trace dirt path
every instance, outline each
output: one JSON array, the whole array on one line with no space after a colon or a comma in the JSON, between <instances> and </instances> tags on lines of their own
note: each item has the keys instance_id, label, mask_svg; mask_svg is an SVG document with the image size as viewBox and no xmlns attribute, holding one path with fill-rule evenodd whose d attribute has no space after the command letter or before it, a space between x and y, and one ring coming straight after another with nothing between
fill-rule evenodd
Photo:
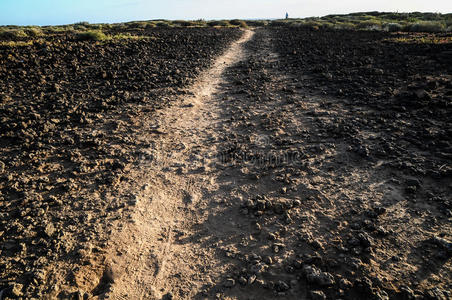
<instances>
[{"instance_id":1,"label":"dirt path","mask_svg":"<svg viewBox=\"0 0 452 300\"><path fill-rule=\"evenodd\" d=\"M198 81L188 92L182 104L163 111L152 120L143 120L144 126L148 126L150 132L142 138L152 145L147 156L143 157L142 168L130 175L141 188L140 192L131 198L136 207L131 217L114 240L109 245L111 252L107 254L106 269L97 290L99 298L107 296L113 299L161 299L165 294L178 292L178 297L192 298L199 293L203 285L216 280L216 275L221 273L221 266L214 256L214 249L204 247L202 242L198 238L199 226L205 222L209 214L207 208L224 196L217 192L218 186L213 170L216 166L216 141L221 138L218 126L221 116L217 96L217 89L226 83L222 76L225 68L241 60L247 55L242 46L252 37L254 32L247 30L241 39L233 44ZM114 282L108 290L107 287L110 282Z\"/></svg>"},{"instance_id":2,"label":"dirt path","mask_svg":"<svg viewBox=\"0 0 452 300\"><path fill-rule=\"evenodd\" d=\"M353 108L318 91L310 92L305 83L310 78L297 78L284 73L278 55L274 53L271 31L263 29L254 31L245 31L243 37L231 46L183 97L179 103L148 119L137 120L146 130L141 138L151 146L140 153L143 162L129 174L130 181L122 187L132 208L130 217L116 221L120 229L112 233L113 239L107 247L106 260L80 271L91 293L101 299L271 299L278 297L285 299L386 299L398 294L402 299L415 294L405 286L418 285L425 290L448 281L450 264L437 265L435 272L427 273L423 270L425 257L418 248L421 243L429 244L430 236L439 233L425 231L420 218L410 216L410 229L399 230L399 225L409 221L405 212L409 209L403 188L393 182L408 180L404 174L397 174L377 161L366 160L351 151L350 141L337 136L328 128L337 123L338 117L356 114ZM446 240L436 239L443 247L451 247ZM440 214L431 206L430 211Z\"/></svg>"}]
</instances>

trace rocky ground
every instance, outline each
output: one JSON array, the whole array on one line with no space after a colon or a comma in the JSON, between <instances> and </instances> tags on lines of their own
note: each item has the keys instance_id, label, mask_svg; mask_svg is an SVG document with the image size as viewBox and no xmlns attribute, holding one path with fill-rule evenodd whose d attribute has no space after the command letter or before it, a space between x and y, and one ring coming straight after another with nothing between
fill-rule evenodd
<instances>
[{"instance_id":1,"label":"rocky ground","mask_svg":"<svg viewBox=\"0 0 452 300\"><path fill-rule=\"evenodd\" d=\"M451 183L452 133L450 43L408 43L414 36L372 32L330 31L276 27L243 32L231 29L169 29L156 32L157 38L146 41L109 42L94 45L89 42L71 42L72 52L56 41L53 51L42 52L40 47L1 50L3 79L1 83L2 198L0 283L7 298L15 298L158 299L451 299Z\"/></svg>"},{"instance_id":2,"label":"rocky ground","mask_svg":"<svg viewBox=\"0 0 452 300\"><path fill-rule=\"evenodd\" d=\"M236 83L238 96L229 96L223 110L230 112L231 131L221 157L233 164L230 174L236 178L240 195L235 206L249 221L247 233L239 243L226 246L224 254L235 261L225 285L235 287L222 291L226 296L240 299L246 296L270 298L277 296L284 298L346 299L449 299L451 266L451 197L451 68L444 60L451 55L451 45L400 44L391 42L393 36L385 33L294 30L280 28L267 31L258 31L254 40L248 44L249 59L228 70L229 81Z\"/></svg>"},{"instance_id":3,"label":"rocky ground","mask_svg":"<svg viewBox=\"0 0 452 300\"><path fill-rule=\"evenodd\" d=\"M142 149L148 147L136 139L138 120L142 114L151 115L157 110L169 105L176 94L195 80L229 44L241 34L238 29L152 29L145 33L149 38L141 40L118 40L101 42L77 41L75 35L59 35L46 38L26 47L1 47L0 52L0 204L0 290L6 289L4 294L10 297L42 297L52 290L59 262L68 266L86 264L85 253L100 252L111 230L112 220L123 217L131 199L116 197L116 191L128 180L127 171L143 157ZM66 282L75 281L71 273L61 275Z\"/></svg>"}]
</instances>

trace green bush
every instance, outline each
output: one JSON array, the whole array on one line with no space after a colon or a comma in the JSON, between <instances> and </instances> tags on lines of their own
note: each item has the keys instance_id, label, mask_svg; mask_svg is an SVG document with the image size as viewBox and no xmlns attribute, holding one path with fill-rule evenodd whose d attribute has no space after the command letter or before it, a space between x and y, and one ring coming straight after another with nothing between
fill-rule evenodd
<instances>
[{"instance_id":1,"label":"green bush","mask_svg":"<svg viewBox=\"0 0 452 300\"><path fill-rule=\"evenodd\" d=\"M428 32L432 33L437 32L441 32L445 30L445 24L440 22L431 22L425 21L427 22L421 22L414 24L412 24L408 29L412 32Z\"/></svg>"},{"instance_id":2,"label":"green bush","mask_svg":"<svg viewBox=\"0 0 452 300\"><path fill-rule=\"evenodd\" d=\"M77 34L77 39L83 41L89 41L87 40L97 41L106 40L108 37L101 31L97 30L93 30L91 31L81 32Z\"/></svg>"}]
</instances>

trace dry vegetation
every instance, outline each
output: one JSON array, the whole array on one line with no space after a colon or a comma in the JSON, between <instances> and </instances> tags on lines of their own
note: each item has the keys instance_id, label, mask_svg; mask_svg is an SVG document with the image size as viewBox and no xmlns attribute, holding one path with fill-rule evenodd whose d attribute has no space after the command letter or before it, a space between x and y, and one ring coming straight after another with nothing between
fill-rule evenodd
<instances>
[{"instance_id":1,"label":"dry vegetation","mask_svg":"<svg viewBox=\"0 0 452 300\"><path fill-rule=\"evenodd\" d=\"M280 26L308 27L316 29L322 28L327 29L373 30L383 31L426 32L449 32L452 28L452 14L426 13L392 13L367 12L363 13L357 13L346 15L330 15L318 18L293 19L283 20L275 20L269 25Z\"/></svg>"},{"instance_id":2,"label":"dry vegetation","mask_svg":"<svg viewBox=\"0 0 452 300\"><path fill-rule=\"evenodd\" d=\"M126 23L108 24L92 24L85 22L59 26L27 26L23 27L15 26L0 26L0 45L13 46L19 46L30 45L29 39L37 39L63 35L75 35L80 40L104 41L114 39L137 39L142 37L145 30L162 27L171 28L182 27L186 28L213 27L238 27L242 28L270 26L275 27L303 27L317 30L321 29L340 30L365 30L399 32L418 32L433 33L442 32L446 33L452 31L452 14L426 13L390 13L367 12L345 15L332 15L300 19L296 18L276 20L201 20L163 20L135 21Z\"/></svg>"}]
</instances>

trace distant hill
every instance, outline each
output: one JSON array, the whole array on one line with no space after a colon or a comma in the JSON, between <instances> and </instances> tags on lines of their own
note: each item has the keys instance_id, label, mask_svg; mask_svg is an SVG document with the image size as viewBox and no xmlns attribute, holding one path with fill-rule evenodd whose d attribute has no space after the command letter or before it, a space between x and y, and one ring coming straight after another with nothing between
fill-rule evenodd
<instances>
[{"instance_id":1,"label":"distant hill","mask_svg":"<svg viewBox=\"0 0 452 300\"><path fill-rule=\"evenodd\" d=\"M379 30L398 31L431 32L437 32L452 31L452 13L445 14L426 12L427 13L420 12L400 13L371 11L373 12L361 12L346 14L334 14L321 17L317 17L282 19L271 21L270 25L293 26L305 26L323 28L350 29Z\"/></svg>"},{"instance_id":2,"label":"distant hill","mask_svg":"<svg viewBox=\"0 0 452 300\"><path fill-rule=\"evenodd\" d=\"M117 30L125 30L136 31L148 29L156 27L249 27L272 26L283 26L306 27L316 29L337 29L403 31L410 32L452 32L452 13L445 14L428 12L412 12L408 13L384 12L370 11L372 12L359 12L347 14L334 14L318 17L279 19L211 20L158 20L136 21L112 24L91 24L87 22L81 22L73 24L57 26L0 26L0 40L10 39L25 38L28 36L35 37L39 33L77 33L94 30L102 31Z\"/></svg>"}]
</instances>

